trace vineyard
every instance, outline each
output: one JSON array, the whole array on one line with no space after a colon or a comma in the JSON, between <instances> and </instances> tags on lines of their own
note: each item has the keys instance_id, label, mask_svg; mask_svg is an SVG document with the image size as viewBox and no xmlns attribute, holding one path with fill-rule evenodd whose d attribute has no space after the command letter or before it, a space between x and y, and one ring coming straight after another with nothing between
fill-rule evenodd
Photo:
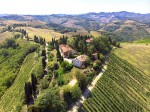
<instances>
[{"instance_id":1,"label":"vineyard","mask_svg":"<svg viewBox=\"0 0 150 112\"><path fill-rule=\"evenodd\" d=\"M145 73L145 74L150 75L150 45L142 44L121 44L122 48L118 49L115 49L114 52L116 55L122 59L126 60L128 62L139 69Z\"/></svg>"},{"instance_id":2,"label":"vineyard","mask_svg":"<svg viewBox=\"0 0 150 112\"><path fill-rule=\"evenodd\" d=\"M146 75L125 61L116 56L117 55L112 54L110 57L108 68L101 78L97 83L95 87L90 95L90 97L86 100L81 109L81 111L86 112L149 112L150 110L149 104L150 100L150 78Z\"/></svg>"},{"instance_id":3,"label":"vineyard","mask_svg":"<svg viewBox=\"0 0 150 112\"><path fill-rule=\"evenodd\" d=\"M37 62L37 60L35 60L35 53L32 53L28 55L25 59L22 66L21 67L20 71L14 83L5 93L2 97L0 101L0 104L6 112L15 112L21 109L24 97L24 84L27 80L28 81L29 78L31 73L34 66Z\"/></svg>"}]
</instances>

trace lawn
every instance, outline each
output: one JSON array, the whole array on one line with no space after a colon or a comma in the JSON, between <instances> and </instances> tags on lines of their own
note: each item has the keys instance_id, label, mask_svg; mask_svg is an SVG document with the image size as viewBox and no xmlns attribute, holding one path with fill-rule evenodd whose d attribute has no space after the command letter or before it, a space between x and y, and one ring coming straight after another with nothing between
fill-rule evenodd
<instances>
[{"instance_id":1,"label":"lawn","mask_svg":"<svg viewBox=\"0 0 150 112\"><path fill-rule=\"evenodd\" d=\"M53 30L43 29L28 27L17 27L17 29L22 29L26 30L30 38L33 38L35 36L33 35L40 36L46 39L47 42L52 40L52 37L56 37L54 38L59 39L62 35L62 34Z\"/></svg>"},{"instance_id":2,"label":"lawn","mask_svg":"<svg viewBox=\"0 0 150 112\"><path fill-rule=\"evenodd\" d=\"M123 47L115 50L114 49L114 53L121 58L124 59L134 66L136 67L145 73L145 74L150 75L150 45L140 44L121 44L122 46Z\"/></svg>"},{"instance_id":3,"label":"lawn","mask_svg":"<svg viewBox=\"0 0 150 112\"><path fill-rule=\"evenodd\" d=\"M23 101L24 102L23 98L24 100L24 84L30 77L30 73L31 75L32 70L38 61L36 60L35 59L35 53L32 53L28 55L27 56L24 61L18 74L16 78L14 83L13 84L5 93L2 97L0 101L1 108L2 106L4 111L5 112L15 112L19 109L21 109L22 105Z\"/></svg>"}]
</instances>

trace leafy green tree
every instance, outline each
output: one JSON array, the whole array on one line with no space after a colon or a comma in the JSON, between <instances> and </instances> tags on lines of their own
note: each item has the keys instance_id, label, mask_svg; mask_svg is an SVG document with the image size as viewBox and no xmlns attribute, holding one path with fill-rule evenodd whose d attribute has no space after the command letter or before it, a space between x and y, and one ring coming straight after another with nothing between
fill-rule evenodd
<instances>
[{"instance_id":1,"label":"leafy green tree","mask_svg":"<svg viewBox=\"0 0 150 112\"><path fill-rule=\"evenodd\" d=\"M74 37L71 37L67 39L67 44L73 48L76 48L78 44L78 43Z\"/></svg>"},{"instance_id":2,"label":"leafy green tree","mask_svg":"<svg viewBox=\"0 0 150 112\"><path fill-rule=\"evenodd\" d=\"M59 96L59 92L58 88L49 88L45 90L44 90L35 101L35 106L37 111L40 112L66 112L66 105L64 101L65 100L62 100Z\"/></svg>"},{"instance_id":3,"label":"leafy green tree","mask_svg":"<svg viewBox=\"0 0 150 112\"><path fill-rule=\"evenodd\" d=\"M95 48L94 45L91 45L88 50L88 55L90 55L95 52Z\"/></svg>"},{"instance_id":4,"label":"leafy green tree","mask_svg":"<svg viewBox=\"0 0 150 112\"><path fill-rule=\"evenodd\" d=\"M102 54L100 54L100 61L103 62L105 61L105 56Z\"/></svg>"},{"instance_id":5,"label":"leafy green tree","mask_svg":"<svg viewBox=\"0 0 150 112\"><path fill-rule=\"evenodd\" d=\"M78 79L79 85L79 86L83 92L85 90L88 84L88 83L87 79L85 75L80 73L80 71L76 71L76 74L75 74L77 81Z\"/></svg>"},{"instance_id":6,"label":"leafy green tree","mask_svg":"<svg viewBox=\"0 0 150 112\"><path fill-rule=\"evenodd\" d=\"M91 62L91 61L89 57L86 58L86 62L89 66Z\"/></svg>"},{"instance_id":7,"label":"leafy green tree","mask_svg":"<svg viewBox=\"0 0 150 112\"><path fill-rule=\"evenodd\" d=\"M68 63L67 61L63 61L61 64L61 68L62 67L64 71L70 71L73 67L73 65Z\"/></svg>"},{"instance_id":8,"label":"leafy green tree","mask_svg":"<svg viewBox=\"0 0 150 112\"><path fill-rule=\"evenodd\" d=\"M95 63L93 63L93 68L95 71L99 70L99 66Z\"/></svg>"},{"instance_id":9,"label":"leafy green tree","mask_svg":"<svg viewBox=\"0 0 150 112\"><path fill-rule=\"evenodd\" d=\"M57 78L58 84L59 86L64 85L65 81L62 75L59 75L58 80Z\"/></svg>"},{"instance_id":10,"label":"leafy green tree","mask_svg":"<svg viewBox=\"0 0 150 112\"><path fill-rule=\"evenodd\" d=\"M11 48L16 48L18 46L15 40L13 39L7 39L5 43L4 42L4 47L6 48L13 47Z\"/></svg>"},{"instance_id":11,"label":"leafy green tree","mask_svg":"<svg viewBox=\"0 0 150 112\"><path fill-rule=\"evenodd\" d=\"M77 83L76 85L71 88L71 93L73 101L77 101L80 97L81 95L81 91Z\"/></svg>"},{"instance_id":12,"label":"leafy green tree","mask_svg":"<svg viewBox=\"0 0 150 112\"><path fill-rule=\"evenodd\" d=\"M101 66L101 61L100 60L96 60L95 63L99 66Z\"/></svg>"}]
</instances>

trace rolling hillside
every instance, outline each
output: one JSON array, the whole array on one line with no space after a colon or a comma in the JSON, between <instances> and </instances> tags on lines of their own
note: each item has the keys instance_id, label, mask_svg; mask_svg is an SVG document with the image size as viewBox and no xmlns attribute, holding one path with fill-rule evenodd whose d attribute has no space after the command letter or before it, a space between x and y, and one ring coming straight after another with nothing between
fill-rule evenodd
<instances>
[{"instance_id":1,"label":"rolling hillside","mask_svg":"<svg viewBox=\"0 0 150 112\"><path fill-rule=\"evenodd\" d=\"M46 41L51 41L53 36L54 37L57 39L59 39L62 35L62 34L53 30L44 29L29 27L18 27L15 29L23 29L27 31L29 36L29 37L33 39L34 35L42 37L46 39Z\"/></svg>"},{"instance_id":2,"label":"rolling hillside","mask_svg":"<svg viewBox=\"0 0 150 112\"><path fill-rule=\"evenodd\" d=\"M96 111L105 112L149 112L150 110L149 103L150 99L149 95L150 85L149 83L150 79L147 75L141 72L137 69L131 65L127 62L123 60L116 56L117 55L112 54L110 57L108 68L107 70L102 77L98 82L95 87L90 96L83 105L82 110L82 111L87 112L98 112Z\"/></svg>"},{"instance_id":3,"label":"rolling hillside","mask_svg":"<svg viewBox=\"0 0 150 112\"><path fill-rule=\"evenodd\" d=\"M114 52L117 56L127 61L131 64L139 69L149 76L150 74L150 45L145 45L149 42L150 44L150 42L145 40L146 41L139 40L141 41L137 41L138 44L122 44L122 48L116 49ZM146 42L146 44L142 44L144 43Z\"/></svg>"},{"instance_id":4,"label":"rolling hillside","mask_svg":"<svg viewBox=\"0 0 150 112\"><path fill-rule=\"evenodd\" d=\"M97 53L96 58L103 58L103 61L91 60L88 64L88 69L92 69L93 74L88 70L84 72L83 81L78 80L84 83L83 85L86 89L86 86L93 76L97 74L95 69L100 70L106 54L101 52L108 51L114 48L110 56L108 68L102 77L98 82L88 98L83 105L80 111L83 112L150 112L150 46L150 14L143 14L133 13L122 11L124 12L117 12L107 13L103 12L97 13L90 13L78 15L52 14L54 15L0 15L0 39L0 66L0 96L2 96L0 100L0 112L14 112L28 110L24 100L24 83L32 79L30 76L33 71L35 76L39 78L37 84L37 92L39 91L42 93L43 86L46 82L48 86L56 86L60 88L64 85L69 83L72 79L72 74L78 74L75 67L71 68L73 65L70 64L71 72L67 71L64 72L66 65L61 64L62 58L59 52L59 46L61 43L74 45L74 48L79 49L78 55L85 53L83 50L89 50L91 54L89 55L90 59L93 54ZM93 37L103 36L103 34L112 38L107 39L108 43L104 46L105 38L97 39ZM119 44L115 40L122 42L132 42L130 43L123 43L120 48L112 47ZM11 44L13 40L4 43L5 40L14 36L15 44ZM64 93L58 92L58 97L60 100L64 100ZM40 108L37 105L28 105L33 111L35 106L40 109L42 106ZM87 43L85 39L94 38L94 41ZM37 45L35 50L29 53L24 51L34 49L34 45ZM72 97L71 93L67 93L67 99ZM69 39L75 35L78 35L75 40ZM47 67L45 61L48 56L49 62ZM39 104L43 105L42 99L39 100ZM59 38L64 35L70 38ZM9 44L14 47L7 48ZM80 73L85 70L79 69ZM40 77L45 74L44 79ZM89 36L88 38L84 38L84 36ZM35 35L38 36L36 41ZM55 40L51 38L55 36ZM48 104L47 101L44 106ZM41 39L40 37L45 38L45 39ZM27 49L28 45L30 49ZM45 41L50 43L45 43ZM107 45L110 47L105 47ZM57 50L52 50L54 48ZM49 50L47 54L47 49ZM58 106L56 102L56 106Z\"/></svg>"},{"instance_id":5,"label":"rolling hillside","mask_svg":"<svg viewBox=\"0 0 150 112\"><path fill-rule=\"evenodd\" d=\"M35 53L31 53L33 54L29 54L24 61L22 65L19 74L18 72L17 78L16 78L14 83L5 93L2 97L0 101L0 105L1 105L4 111L4 112L8 112L10 111L15 112L19 110L22 106L24 94L24 84L27 80L28 81L29 78L31 73L34 66L37 62L34 57L35 57Z\"/></svg>"},{"instance_id":6,"label":"rolling hillside","mask_svg":"<svg viewBox=\"0 0 150 112\"><path fill-rule=\"evenodd\" d=\"M89 35L91 31L95 31L94 35L99 33L99 31L106 32L110 32L115 34L115 38L119 41L132 41L144 38L146 38L150 37L150 14L142 14L127 12L123 11L121 12L115 12L107 13L103 12L97 13L91 13L76 15L55 14L51 15L3 15L1 16L2 20L1 19L0 23L7 25L18 24L24 24L31 27L37 28L48 29L52 29L58 32L68 35L75 35L80 34L85 35Z\"/></svg>"},{"instance_id":7,"label":"rolling hillside","mask_svg":"<svg viewBox=\"0 0 150 112\"><path fill-rule=\"evenodd\" d=\"M115 38L119 41L132 41L145 38L150 38L150 32L149 34L147 27L148 29L148 25L144 24L141 23L133 20L127 20L123 21L119 20L116 20L108 24L103 26L104 27L100 29L100 31L109 32L111 32L115 34Z\"/></svg>"},{"instance_id":8,"label":"rolling hillside","mask_svg":"<svg viewBox=\"0 0 150 112\"><path fill-rule=\"evenodd\" d=\"M3 33L0 33L0 43L2 43L8 38L12 37L13 36L13 32L9 32L7 31Z\"/></svg>"}]
</instances>

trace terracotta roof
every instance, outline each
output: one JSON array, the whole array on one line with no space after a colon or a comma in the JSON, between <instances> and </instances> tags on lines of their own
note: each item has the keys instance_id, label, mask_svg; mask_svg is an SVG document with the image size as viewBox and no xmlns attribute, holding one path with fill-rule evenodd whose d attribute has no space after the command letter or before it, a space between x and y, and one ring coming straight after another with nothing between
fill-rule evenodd
<instances>
[{"instance_id":1,"label":"terracotta roof","mask_svg":"<svg viewBox=\"0 0 150 112\"><path fill-rule=\"evenodd\" d=\"M93 42L93 38L90 38L85 40L87 41L85 42L89 43Z\"/></svg>"},{"instance_id":2,"label":"terracotta roof","mask_svg":"<svg viewBox=\"0 0 150 112\"><path fill-rule=\"evenodd\" d=\"M88 56L86 55L81 55L77 57L78 60L82 62L85 62Z\"/></svg>"},{"instance_id":3,"label":"terracotta roof","mask_svg":"<svg viewBox=\"0 0 150 112\"><path fill-rule=\"evenodd\" d=\"M70 52L68 51L73 52L74 52L76 51L67 45L63 44L62 44L59 46L62 52L64 53L65 52Z\"/></svg>"}]
</instances>

